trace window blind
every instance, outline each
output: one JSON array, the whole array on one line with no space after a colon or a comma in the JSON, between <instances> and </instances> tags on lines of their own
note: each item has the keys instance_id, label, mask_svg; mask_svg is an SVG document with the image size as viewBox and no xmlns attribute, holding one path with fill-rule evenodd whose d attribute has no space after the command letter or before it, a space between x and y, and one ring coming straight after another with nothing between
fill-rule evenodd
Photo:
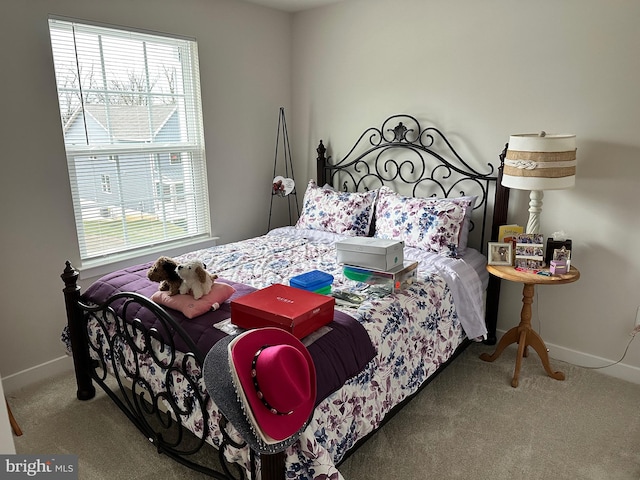
<instances>
[{"instance_id":1,"label":"window blind","mask_svg":"<svg viewBox=\"0 0 640 480\"><path fill-rule=\"evenodd\" d=\"M208 237L210 232L205 153L203 136L197 43L193 40L51 18L49 24L59 102L80 252L83 260L108 259L115 254L145 252L152 247Z\"/></svg>"}]
</instances>

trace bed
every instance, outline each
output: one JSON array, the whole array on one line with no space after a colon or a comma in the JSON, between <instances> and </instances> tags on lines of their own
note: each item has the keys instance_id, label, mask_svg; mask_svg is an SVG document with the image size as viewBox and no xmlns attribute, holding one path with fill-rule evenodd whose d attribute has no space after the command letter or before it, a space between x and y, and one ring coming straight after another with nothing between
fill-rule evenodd
<instances>
[{"instance_id":1,"label":"bed","mask_svg":"<svg viewBox=\"0 0 640 480\"><path fill-rule=\"evenodd\" d=\"M386 118L379 127L366 128L346 155L333 162L321 140L317 149L317 175L305 191L302 211L296 226L277 228L262 236L181 255L176 261L199 260L234 292L218 309L190 318L174 308L162 307L150 299L159 287L145 276L151 264L135 265L104 276L82 292L77 283L79 272L67 261L63 276L68 321L62 338L73 356L79 400L93 399L97 383L156 448L180 463L214 478L310 479L341 478L338 465L448 365L472 340L494 344L499 284L486 273L486 244L497 236L497 226L505 223L509 191L500 185L504 150L497 168L488 162L482 172L470 166L436 127L422 128L415 116L400 114ZM230 321L230 300L275 283L287 284L290 277L315 269L334 275L333 290L362 296L363 303L337 302L333 322L303 340L312 356L318 372L318 396L313 416L299 438L283 452L252 452L211 400L201 376L204 359L213 344L236 329ZM345 277L336 259L336 242L354 235L404 239L406 260L418 262L418 280L399 293L387 294Z\"/></svg>"}]
</instances>

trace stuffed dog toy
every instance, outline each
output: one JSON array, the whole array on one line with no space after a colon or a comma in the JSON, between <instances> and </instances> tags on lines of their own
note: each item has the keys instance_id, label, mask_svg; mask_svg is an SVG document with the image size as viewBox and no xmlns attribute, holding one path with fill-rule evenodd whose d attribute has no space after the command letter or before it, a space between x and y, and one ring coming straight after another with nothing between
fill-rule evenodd
<instances>
[{"instance_id":1,"label":"stuffed dog toy","mask_svg":"<svg viewBox=\"0 0 640 480\"><path fill-rule=\"evenodd\" d=\"M206 266L200 261L195 260L179 264L176 269L177 274L183 280L179 290L180 294L188 294L190 291L196 301L197 300L211 291L213 282L217 275L209 274L206 270Z\"/></svg>"},{"instance_id":2,"label":"stuffed dog toy","mask_svg":"<svg viewBox=\"0 0 640 480\"><path fill-rule=\"evenodd\" d=\"M182 282L182 278L176 273L177 263L172 258L165 256L160 256L148 271L147 276L149 280L160 283L159 288L160 291L167 291L169 295L173 296L179 293Z\"/></svg>"}]
</instances>

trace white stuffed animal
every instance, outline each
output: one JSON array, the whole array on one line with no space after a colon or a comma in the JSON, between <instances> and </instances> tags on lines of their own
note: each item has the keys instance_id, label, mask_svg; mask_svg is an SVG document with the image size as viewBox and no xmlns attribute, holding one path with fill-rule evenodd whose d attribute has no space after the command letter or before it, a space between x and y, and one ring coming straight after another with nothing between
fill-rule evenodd
<instances>
[{"instance_id":1,"label":"white stuffed animal","mask_svg":"<svg viewBox=\"0 0 640 480\"><path fill-rule=\"evenodd\" d=\"M195 300L197 300L211 291L213 280L218 276L209 274L206 270L206 266L200 261L195 260L179 264L176 269L177 273L183 281L180 287L179 294L187 294L191 292Z\"/></svg>"}]
</instances>

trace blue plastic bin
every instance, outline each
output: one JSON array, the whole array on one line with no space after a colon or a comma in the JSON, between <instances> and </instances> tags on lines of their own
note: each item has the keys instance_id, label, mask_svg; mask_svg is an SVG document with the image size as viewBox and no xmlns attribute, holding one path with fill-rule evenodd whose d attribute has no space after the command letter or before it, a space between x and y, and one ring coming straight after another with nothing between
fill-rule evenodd
<instances>
[{"instance_id":1,"label":"blue plastic bin","mask_svg":"<svg viewBox=\"0 0 640 480\"><path fill-rule=\"evenodd\" d=\"M313 270L291 278L289 282L292 287L323 294L330 293L331 284L333 283L334 277L328 273L317 270Z\"/></svg>"}]
</instances>

